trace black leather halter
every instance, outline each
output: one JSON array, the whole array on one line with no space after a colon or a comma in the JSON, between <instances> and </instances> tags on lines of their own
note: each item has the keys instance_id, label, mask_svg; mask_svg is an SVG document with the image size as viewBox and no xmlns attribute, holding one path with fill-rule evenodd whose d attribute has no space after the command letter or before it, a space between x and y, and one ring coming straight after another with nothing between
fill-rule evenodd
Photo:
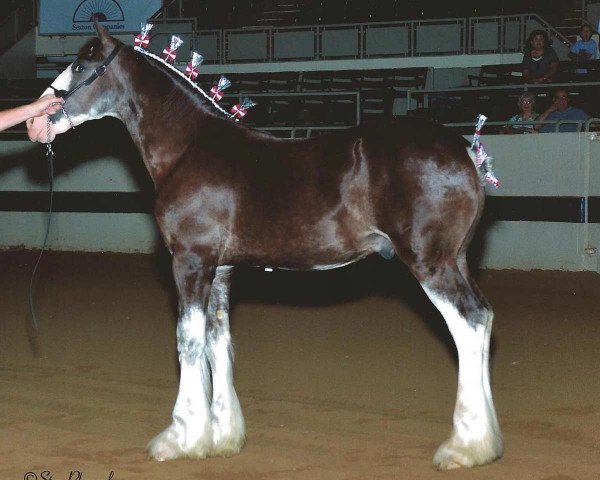
<instances>
[{"instance_id":1,"label":"black leather halter","mask_svg":"<svg viewBox=\"0 0 600 480\"><path fill-rule=\"evenodd\" d=\"M69 97L79 89L84 86L88 86L92 84L97 78L105 74L109 65L113 60L116 56L123 45L122 43L119 43L113 50L105 60L102 64L95 68L95 69L91 76L85 80L81 82L74 87L67 91L65 90L59 90L52 86L50 86L54 91L56 96L60 97L66 100Z\"/></svg>"}]
</instances>

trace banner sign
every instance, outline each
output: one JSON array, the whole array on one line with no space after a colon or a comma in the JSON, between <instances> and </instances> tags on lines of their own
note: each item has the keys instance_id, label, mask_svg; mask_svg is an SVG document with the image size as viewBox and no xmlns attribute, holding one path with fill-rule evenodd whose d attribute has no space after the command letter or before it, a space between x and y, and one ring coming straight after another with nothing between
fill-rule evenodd
<instances>
[{"instance_id":1,"label":"banner sign","mask_svg":"<svg viewBox=\"0 0 600 480\"><path fill-rule=\"evenodd\" d=\"M39 35L90 34L94 32L93 18L97 17L102 25L112 33L137 33L140 29L140 24L144 23L162 7L162 0L40 0L39 17Z\"/></svg>"}]
</instances>

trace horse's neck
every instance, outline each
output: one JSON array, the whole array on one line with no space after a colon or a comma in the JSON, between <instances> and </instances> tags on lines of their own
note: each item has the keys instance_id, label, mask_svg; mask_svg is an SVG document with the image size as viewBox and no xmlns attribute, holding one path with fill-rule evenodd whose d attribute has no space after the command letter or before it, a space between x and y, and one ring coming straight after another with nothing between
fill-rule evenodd
<instances>
[{"instance_id":1,"label":"horse's neck","mask_svg":"<svg viewBox=\"0 0 600 480\"><path fill-rule=\"evenodd\" d=\"M120 102L120 116L139 150L151 177L157 187L181 158L202 129L203 124L216 120L202 108L199 100L192 94L179 87L172 88L172 79L164 72L145 62L133 62L133 66L124 72L125 96Z\"/></svg>"}]
</instances>

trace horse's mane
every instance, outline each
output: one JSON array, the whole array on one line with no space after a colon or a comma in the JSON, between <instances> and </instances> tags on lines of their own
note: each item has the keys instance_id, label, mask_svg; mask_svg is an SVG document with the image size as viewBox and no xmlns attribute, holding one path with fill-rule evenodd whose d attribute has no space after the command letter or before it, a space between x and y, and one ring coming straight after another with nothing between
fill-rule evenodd
<instances>
[{"instance_id":1,"label":"horse's mane","mask_svg":"<svg viewBox=\"0 0 600 480\"><path fill-rule=\"evenodd\" d=\"M181 121L193 117L200 112L204 115L208 114L215 118L228 121L231 124L230 116L227 112L218 110L209 99L205 98L199 91L199 86L194 87L191 81L189 81L160 61L147 54L141 53L134 48L134 55L142 56L147 64L154 72L163 77L167 78L169 83L167 89L163 90L164 98L161 108L161 112L165 117L165 121L174 120Z\"/></svg>"}]
</instances>

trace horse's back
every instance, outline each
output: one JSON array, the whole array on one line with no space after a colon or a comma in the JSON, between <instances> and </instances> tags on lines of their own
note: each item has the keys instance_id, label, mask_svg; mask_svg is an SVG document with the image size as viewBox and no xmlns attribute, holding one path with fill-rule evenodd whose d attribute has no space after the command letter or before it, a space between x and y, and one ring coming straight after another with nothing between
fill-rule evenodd
<instances>
[{"instance_id":1,"label":"horse's back","mask_svg":"<svg viewBox=\"0 0 600 480\"><path fill-rule=\"evenodd\" d=\"M465 211L463 230L478 215L480 196L476 172L465 150L466 142L459 136L432 122L411 119L357 127L305 140L282 140L244 129L232 128L238 135L214 145L204 143L200 152L190 150L159 199L162 208L177 213L158 215L161 228L182 233L181 225L193 226L187 229L192 236L217 243L226 237L219 256L233 263L278 264L292 268L312 268L320 264L341 264L381 248L381 238L398 238L396 244L411 242L410 236L426 225L442 221L438 214L456 209ZM208 227L217 229L208 235Z\"/></svg>"}]
</instances>

